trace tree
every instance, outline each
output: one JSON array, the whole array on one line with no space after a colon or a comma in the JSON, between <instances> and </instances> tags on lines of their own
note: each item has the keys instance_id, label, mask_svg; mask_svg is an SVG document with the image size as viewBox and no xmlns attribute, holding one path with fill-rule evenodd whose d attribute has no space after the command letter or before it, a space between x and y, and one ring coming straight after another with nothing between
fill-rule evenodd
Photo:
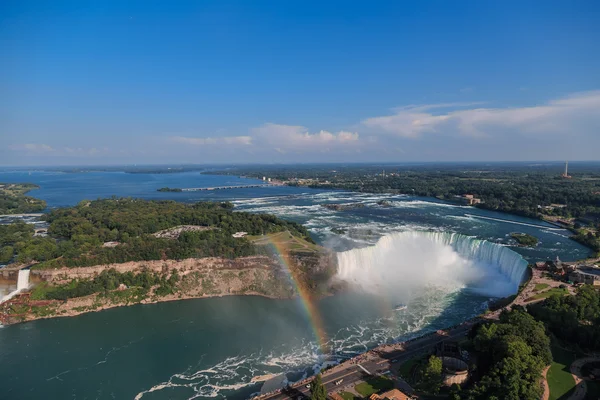
<instances>
[{"instance_id":1,"label":"tree","mask_svg":"<svg viewBox=\"0 0 600 400\"><path fill-rule=\"evenodd\" d=\"M10 262L13 256L14 252L14 250L12 246L5 246L0 249L0 263L6 263Z\"/></svg>"},{"instance_id":2,"label":"tree","mask_svg":"<svg viewBox=\"0 0 600 400\"><path fill-rule=\"evenodd\" d=\"M442 359L438 357L432 355L428 360L426 365L423 371L423 386L427 387L428 391L435 394L438 393L442 382Z\"/></svg>"},{"instance_id":3,"label":"tree","mask_svg":"<svg viewBox=\"0 0 600 400\"><path fill-rule=\"evenodd\" d=\"M540 387L537 383L544 366L549 364L552 360L549 345L549 339L545 332L543 323L537 321L521 307L514 307L510 312L503 312L500 317L500 322L480 326L473 341L479 362L478 368L483 378L470 389L467 399L476 399L536 400L540 398Z\"/></svg>"},{"instance_id":4,"label":"tree","mask_svg":"<svg viewBox=\"0 0 600 400\"><path fill-rule=\"evenodd\" d=\"M311 400L326 400L327 398L327 392L325 387L322 382L321 375L322 374L317 374L313 380L311 384Z\"/></svg>"}]
</instances>

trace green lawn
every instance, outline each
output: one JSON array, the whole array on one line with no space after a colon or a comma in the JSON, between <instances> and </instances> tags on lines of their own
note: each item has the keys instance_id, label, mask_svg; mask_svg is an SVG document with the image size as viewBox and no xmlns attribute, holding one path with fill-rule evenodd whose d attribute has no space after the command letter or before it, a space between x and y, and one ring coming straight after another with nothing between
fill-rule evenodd
<instances>
[{"instance_id":1,"label":"green lawn","mask_svg":"<svg viewBox=\"0 0 600 400\"><path fill-rule=\"evenodd\" d=\"M570 372L569 368L570 364L578 357L575 353L556 347L552 347L553 362L547 374L547 379L550 391L550 400L566 399L569 397L570 393L575 387L575 382Z\"/></svg>"},{"instance_id":2,"label":"green lawn","mask_svg":"<svg viewBox=\"0 0 600 400\"><path fill-rule=\"evenodd\" d=\"M535 285L534 290L536 291L540 291L545 289L549 287L551 285L544 283L539 283Z\"/></svg>"},{"instance_id":3,"label":"green lawn","mask_svg":"<svg viewBox=\"0 0 600 400\"><path fill-rule=\"evenodd\" d=\"M568 290L565 288L553 288L546 291L539 293L532 297L535 299L540 299L547 298L551 296L556 294L560 295L564 295L568 294Z\"/></svg>"},{"instance_id":4,"label":"green lawn","mask_svg":"<svg viewBox=\"0 0 600 400\"><path fill-rule=\"evenodd\" d=\"M338 394L345 400L360 400L360 398L355 396L355 395L349 392L342 392Z\"/></svg>"},{"instance_id":5,"label":"green lawn","mask_svg":"<svg viewBox=\"0 0 600 400\"><path fill-rule=\"evenodd\" d=\"M372 394L393 389L394 385L390 379L382 377L375 377L370 379L355 386L355 390L364 397L368 397Z\"/></svg>"}]
</instances>

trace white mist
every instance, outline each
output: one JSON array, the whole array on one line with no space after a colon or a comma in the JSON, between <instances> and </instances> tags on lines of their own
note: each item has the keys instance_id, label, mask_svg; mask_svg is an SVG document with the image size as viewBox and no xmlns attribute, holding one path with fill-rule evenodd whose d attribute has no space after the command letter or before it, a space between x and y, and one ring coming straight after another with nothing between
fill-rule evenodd
<instances>
[{"instance_id":1,"label":"white mist","mask_svg":"<svg viewBox=\"0 0 600 400\"><path fill-rule=\"evenodd\" d=\"M338 253L338 271L337 278L368 292L392 297L404 301L410 299L429 286L437 286L452 291L465 287L487 296L494 297L507 296L516 292L526 269L527 263L519 254L505 247L485 241L454 233L434 232L401 232L384 236L373 246Z\"/></svg>"}]
</instances>

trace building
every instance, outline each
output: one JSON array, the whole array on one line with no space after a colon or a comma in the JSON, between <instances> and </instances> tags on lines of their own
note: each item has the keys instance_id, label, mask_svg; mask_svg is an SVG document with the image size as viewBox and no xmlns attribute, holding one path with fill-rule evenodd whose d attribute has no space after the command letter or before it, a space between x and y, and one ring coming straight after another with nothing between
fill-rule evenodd
<instances>
[{"instance_id":1,"label":"building","mask_svg":"<svg viewBox=\"0 0 600 400\"><path fill-rule=\"evenodd\" d=\"M575 283L588 284L596 286L600 286L600 268L593 266L582 266L572 271L568 276L569 280Z\"/></svg>"},{"instance_id":2,"label":"building","mask_svg":"<svg viewBox=\"0 0 600 400\"><path fill-rule=\"evenodd\" d=\"M544 261L538 261L540 262L536 262L535 265L536 269L541 270L547 270L548 268L548 262Z\"/></svg>"},{"instance_id":3,"label":"building","mask_svg":"<svg viewBox=\"0 0 600 400\"><path fill-rule=\"evenodd\" d=\"M381 394L372 394L369 398L369 400L411 400L411 397L410 397L399 390L397 389L392 389L392 390L385 392Z\"/></svg>"},{"instance_id":4,"label":"building","mask_svg":"<svg viewBox=\"0 0 600 400\"><path fill-rule=\"evenodd\" d=\"M233 236L231 237L236 238L242 238L246 236L247 234L247 232L237 232L231 235Z\"/></svg>"},{"instance_id":5,"label":"building","mask_svg":"<svg viewBox=\"0 0 600 400\"><path fill-rule=\"evenodd\" d=\"M551 204L546 206L538 205L538 209L542 209L545 211L552 211L557 208L562 209L562 208L566 208L568 206L565 204L557 204L553 203Z\"/></svg>"},{"instance_id":6,"label":"building","mask_svg":"<svg viewBox=\"0 0 600 400\"><path fill-rule=\"evenodd\" d=\"M557 257L555 261L550 260L543 262L536 262L535 265L537 269L542 270L546 270L555 275L556 276L564 276L576 270L577 268L576 264L572 262L563 262Z\"/></svg>"},{"instance_id":7,"label":"building","mask_svg":"<svg viewBox=\"0 0 600 400\"><path fill-rule=\"evenodd\" d=\"M479 198L474 197L474 195L470 194L464 194L466 195L459 196L455 196L455 199L460 202L464 204L472 206L477 204L481 204L483 201Z\"/></svg>"}]
</instances>

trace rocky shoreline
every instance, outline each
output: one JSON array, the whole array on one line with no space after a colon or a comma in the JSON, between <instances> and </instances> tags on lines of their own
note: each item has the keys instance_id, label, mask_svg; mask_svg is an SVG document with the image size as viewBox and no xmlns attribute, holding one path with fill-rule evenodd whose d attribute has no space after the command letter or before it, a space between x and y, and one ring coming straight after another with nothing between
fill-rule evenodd
<instances>
[{"instance_id":1,"label":"rocky shoreline","mask_svg":"<svg viewBox=\"0 0 600 400\"><path fill-rule=\"evenodd\" d=\"M140 294L139 288L122 286L115 290L62 300L35 300L35 290L23 293L0 305L0 323L5 325L45 318L74 316L89 312L95 312L115 307L199 298L219 297L230 295L252 295L278 299L290 299L298 295L289 278L274 258L266 256L253 256L233 259L217 258L194 258L177 261L173 260L133 262L76 268L66 268L47 270L31 270L31 279L39 285L57 286L67 284L75 281L92 280L104 271L113 270L119 273L135 273L147 272L170 275L175 273L180 277L176 292L160 296L156 292L157 286L153 286L147 293Z\"/></svg>"}]
</instances>

